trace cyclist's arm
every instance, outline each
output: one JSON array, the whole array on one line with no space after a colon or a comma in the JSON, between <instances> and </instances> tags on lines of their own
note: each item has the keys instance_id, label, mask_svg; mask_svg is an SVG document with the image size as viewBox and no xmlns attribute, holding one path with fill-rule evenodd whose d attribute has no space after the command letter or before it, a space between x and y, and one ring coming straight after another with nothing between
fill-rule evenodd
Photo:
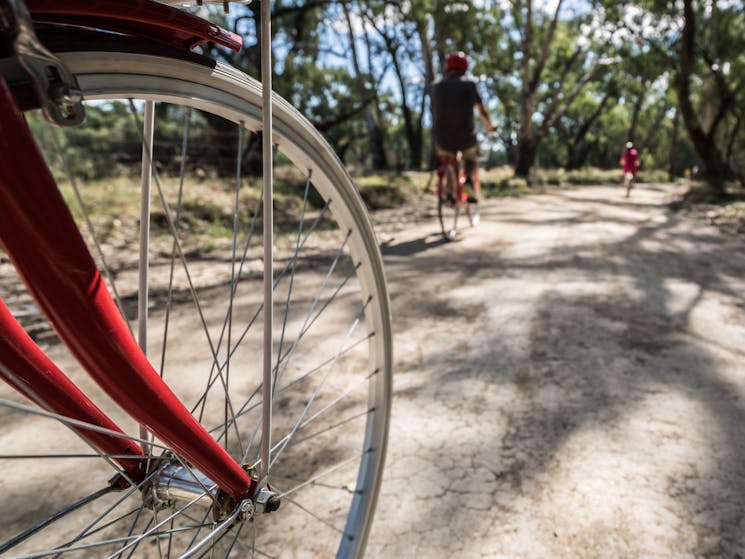
<instances>
[{"instance_id":1,"label":"cyclist's arm","mask_svg":"<svg viewBox=\"0 0 745 559\"><path fill-rule=\"evenodd\" d=\"M490 117L483 103L477 101L476 106L479 116L484 123L487 128L487 131L490 132L494 131L496 129L490 118Z\"/></svg>"}]
</instances>

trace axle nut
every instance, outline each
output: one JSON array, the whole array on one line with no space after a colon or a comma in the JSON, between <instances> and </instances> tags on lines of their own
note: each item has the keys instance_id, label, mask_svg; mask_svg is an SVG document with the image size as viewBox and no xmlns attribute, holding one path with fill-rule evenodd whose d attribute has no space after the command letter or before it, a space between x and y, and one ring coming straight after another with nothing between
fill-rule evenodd
<instances>
[{"instance_id":1,"label":"axle nut","mask_svg":"<svg viewBox=\"0 0 745 559\"><path fill-rule=\"evenodd\" d=\"M266 512L273 512L279 509L281 503L280 499L277 495L273 495L268 498L265 507Z\"/></svg>"}]
</instances>

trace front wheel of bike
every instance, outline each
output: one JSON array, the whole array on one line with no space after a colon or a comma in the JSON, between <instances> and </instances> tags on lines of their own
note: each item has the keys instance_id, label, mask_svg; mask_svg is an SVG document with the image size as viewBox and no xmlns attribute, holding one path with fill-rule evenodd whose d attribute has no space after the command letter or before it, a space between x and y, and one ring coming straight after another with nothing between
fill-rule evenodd
<instances>
[{"instance_id":1,"label":"front wheel of bike","mask_svg":"<svg viewBox=\"0 0 745 559\"><path fill-rule=\"evenodd\" d=\"M66 130L61 146L88 141L89 153L66 154L51 147L55 132L28 118L67 198L81 200L70 206L91 246L126 319L135 326L139 268L150 267L147 336L150 362L189 409L237 461L249 467L257 463L261 422L261 367L263 351L272 351L274 389L270 483L282 502L279 510L227 528L215 520L210 499L180 501L166 486L163 499L149 497L157 476L120 492L100 491L112 476L112 457L95 454L72 433L64 417L51 419L27 409L16 419L17 405L4 408L2 472L4 508L0 513L0 549L12 542L10 556L215 557L362 556L379 492L386 448L391 394L392 342L388 294L377 242L364 206L346 171L318 132L287 102L275 96L273 117L277 175L275 193L274 345L265 348L261 325L263 241L261 230L262 181L252 174L262 121L261 85L238 71L198 55L173 51L107 34L83 34L78 41L68 33L46 36L48 44L77 77L88 106L88 128ZM145 256L132 257L140 217L131 214L127 200L138 196L140 177L128 170L132 153L142 149L141 125L145 101L154 101L153 184L150 244ZM137 433L137 427L90 382L58 344L46 338L48 353L126 432ZM158 439L149 448L153 462L168 462L190 469ZM12 392L3 387L2 402L13 400Z\"/></svg>"}]
</instances>

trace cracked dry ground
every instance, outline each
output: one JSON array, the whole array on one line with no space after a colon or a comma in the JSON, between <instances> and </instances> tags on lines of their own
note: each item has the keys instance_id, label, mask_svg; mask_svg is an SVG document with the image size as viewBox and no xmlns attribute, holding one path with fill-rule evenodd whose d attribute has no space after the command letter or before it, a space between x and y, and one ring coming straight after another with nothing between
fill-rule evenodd
<instances>
[{"instance_id":1,"label":"cracked dry ground","mask_svg":"<svg viewBox=\"0 0 745 559\"><path fill-rule=\"evenodd\" d=\"M741 238L726 237L710 226L671 212L667 204L682 192L671 185L640 185L627 200L616 187L586 187L485 202L480 226L455 243L441 243L433 206L403 217L400 211L376 215L391 288L395 336L395 395L385 480L368 551L368 558L468 558L528 557L577 558L745 557L745 318L745 249Z\"/></svg>"}]
</instances>

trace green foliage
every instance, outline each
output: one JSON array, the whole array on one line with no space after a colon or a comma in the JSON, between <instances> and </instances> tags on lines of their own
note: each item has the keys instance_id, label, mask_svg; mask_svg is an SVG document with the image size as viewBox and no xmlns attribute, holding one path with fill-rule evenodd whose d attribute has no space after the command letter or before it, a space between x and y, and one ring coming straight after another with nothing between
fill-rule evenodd
<instances>
[{"instance_id":1,"label":"green foliage","mask_svg":"<svg viewBox=\"0 0 745 559\"><path fill-rule=\"evenodd\" d=\"M521 141L535 143L534 169L591 167L616 169L624 143L631 137L642 154L642 170L660 169L677 176L704 163L691 137L691 126L681 114L677 82L683 14L680 1L643 0L633 5L611 1L563 3L554 27L548 4L533 2L529 21L526 3L473 0L346 0L277 0L273 5L274 88L320 129L346 164L366 169L424 167L430 162L428 83L440 73L445 56L453 50L466 50L471 60L471 73L479 79L482 94L498 130L489 152L489 165L516 163ZM734 175L745 178L745 6L741 0L732 2L694 3L696 18L696 54L691 73L691 99L695 123L711 140ZM140 157L139 139L125 103L92 104L87 119L92 126L64 131L73 172L89 179L129 173ZM258 1L245 6L235 6L229 16L206 6L193 10L244 35L246 48L237 54L206 46L205 51L258 77L259 69L257 42ZM205 177L229 176L232 170L224 163L238 133L218 120L195 114L191 124L191 140L210 156L212 167L188 170ZM184 114L161 106L157 115L156 157L164 172L175 172L181 162L180 137ZM247 168L258 173L257 143L249 138L245 147ZM29 124L45 138L43 123L31 116ZM52 147L44 145L45 154L54 159ZM60 163L55 160L54 172L62 175Z\"/></svg>"}]
</instances>

